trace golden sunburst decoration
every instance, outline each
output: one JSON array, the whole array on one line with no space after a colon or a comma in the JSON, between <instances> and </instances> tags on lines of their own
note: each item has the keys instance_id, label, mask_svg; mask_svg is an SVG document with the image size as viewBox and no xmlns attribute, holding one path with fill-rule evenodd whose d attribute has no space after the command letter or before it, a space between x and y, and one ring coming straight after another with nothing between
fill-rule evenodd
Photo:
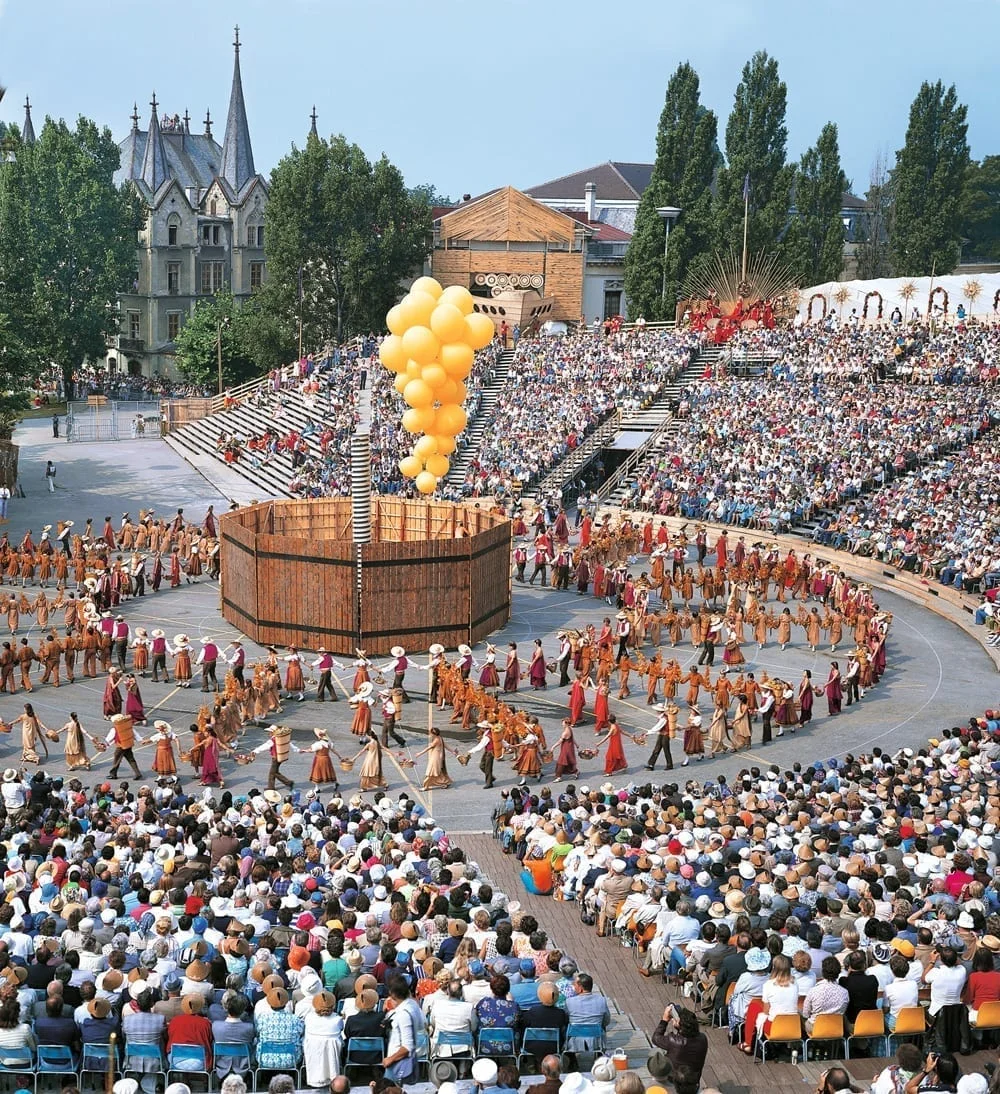
<instances>
[{"instance_id":1,"label":"golden sunburst decoration","mask_svg":"<svg viewBox=\"0 0 1000 1094\"><path fill-rule=\"evenodd\" d=\"M899 288L899 294L904 300L906 306L904 310L904 323L907 317L911 299L916 295L917 289L915 283L911 281L907 281Z\"/></svg>"},{"instance_id":2,"label":"golden sunburst decoration","mask_svg":"<svg viewBox=\"0 0 1000 1094\"><path fill-rule=\"evenodd\" d=\"M974 310L975 302L982 293L982 286L981 282L975 279L969 279L963 287L963 294L970 303L969 317L971 318Z\"/></svg>"},{"instance_id":3,"label":"golden sunburst decoration","mask_svg":"<svg viewBox=\"0 0 1000 1094\"><path fill-rule=\"evenodd\" d=\"M717 252L697 268L690 271L683 287L683 295L689 299L717 299L721 304L734 303L741 298L747 307L764 300L774 300L788 295L796 289L796 282L777 254L760 252L749 257L746 278L742 276L741 256L732 247L727 256Z\"/></svg>"},{"instance_id":4,"label":"golden sunburst decoration","mask_svg":"<svg viewBox=\"0 0 1000 1094\"><path fill-rule=\"evenodd\" d=\"M840 284L833 294L833 299L837 301L840 306L839 311L841 318L844 304L851 298L851 291L846 285Z\"/></svg>"}]
</instances>

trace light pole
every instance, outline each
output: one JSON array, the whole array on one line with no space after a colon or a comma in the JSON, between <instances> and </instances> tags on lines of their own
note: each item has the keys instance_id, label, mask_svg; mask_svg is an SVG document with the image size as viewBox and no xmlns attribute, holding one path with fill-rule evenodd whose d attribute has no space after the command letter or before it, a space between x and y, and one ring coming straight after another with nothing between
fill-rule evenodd
<instances>
[{"instance_id":1,"label":"light pole","mask_svg":"<svg viewBox=\"0 0 1000 1094\"><path fill-rule=\"evenodd\" d=\"M224 317L217 322L217 358L218 380L218 394L220 398L223 394L223 372L222 349L222 329L230 325L230 317Z\"/></svg>"},{"instance_id":2,"label":"light pole","mask_svg":"<svg viewBox=\"0 0 1000 1094\"><path fill-rule=\"evenodd\" d=\"M658 207L656 211L658 215L665 223L665 232L664 253L661 301L664 311L664 317L666 320L667 276L667 255L671 225L680 216L682 209L675 207Z\"/></svg>"}]
</instances>

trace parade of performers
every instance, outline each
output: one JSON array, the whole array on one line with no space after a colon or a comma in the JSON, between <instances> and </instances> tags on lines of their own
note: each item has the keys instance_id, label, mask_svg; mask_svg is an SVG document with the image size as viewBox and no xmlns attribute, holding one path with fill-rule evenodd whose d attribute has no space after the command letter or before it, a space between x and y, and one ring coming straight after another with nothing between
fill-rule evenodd
<instances>
[{"instance_id":1,"label":"parade of performers","mask_svg":"<svg viewBox=\"0 0 1000 1094\"><path fill-rule=\"evenodd\" d=\"M551 763L557 778L574 777L592 761L607 777L630 769L626 741L642 744L651 730L671 768L671 740L680 735L684 764L727 754L812 726L822 700L822 717L837 717L876 685L886 668L885 644L892 616L879 610L870 587L851 580L835 562L767 541L689 523L673 533L653 514L580 514L573 533L566 513L522 510L513 520L515 581L530 583L521 561L532 558L545 586L551 560L553 587L572 595L575 620L594 598L592 619L558 631L548 650L542 638L528 639L523 657L516 641L479 650L431 644L428 664L410 658L399 644L381 668L359 647L352 663L272 646L249 660L240 638L230 642L130 625L123 611L133 598L153 596L218 573L218 541L212 512L198 526L187 522L182 509L166 520L149 511L77 530L70 520L43 527L36 545L29 530L14 548L5 533L0 538L0 596L11 636L0 648L0 687L8 696L104 676L100 715L113 727L106 742L88 732L75 712L60 730L47 730L29 705L4 728L21 727L23 763L39 763L47 741L63 738L67 767L88 769L113 747L112 770L125 760L138 773L142 748L153 748L149 766L159 777L173 777L183 761L205 787L223 786L226 765L251 762L260 749L247 750L246 735L267 726L272 765L267 785L287 780L279 768L292 751L313 757L308 782L316 789L339 785L335 763L360 763L358 778L370 788L387 785L393 770L425 760L422 788L444 792L455 784L446 762L450 750L464 767L476 752L488 787L510 762L512 779L524 783L542 778ZM147 741L136 732L148 719L143 691L151 684L189 688L197 671L206 697L189 734L157 719ZM343 697L354 714L349 729L315 728L313 744L292 749L281 719L285 703ZM389 752L390 743L405 749L402 727L410 669L428 673L435 716L443 720L416 755ZM830 657L827 667L801 675L752 668L762 649L778 656L791 646ZM563 726L550 745L541 719L557 715ZM351 761L354 749L336 746L353 735L363 746ZM594 740L581 747L575 734L592 726ZM376 703L382 718L381 740L372 724Z\"/></svg>"}]
</instances>

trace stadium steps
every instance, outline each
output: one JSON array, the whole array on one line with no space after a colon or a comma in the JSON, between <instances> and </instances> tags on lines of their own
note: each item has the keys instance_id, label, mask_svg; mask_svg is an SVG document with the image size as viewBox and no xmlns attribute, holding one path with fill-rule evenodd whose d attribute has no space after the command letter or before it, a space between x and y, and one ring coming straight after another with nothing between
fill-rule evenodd
<instances>
[{"instance_id":1,"label":"stadium steps","mask_svg":"<svg viewBox=\"0 0 1000 1094\"><path fill-rule=\"evenodd\" d=\"M482 388L478 413L465 432L462 446L453 456L450 469L444 484L451 487L461 487L469 467L479 450L484 433L500 395L506 386L514 354L514 350L505 350L499 355L491 382Z\"/></svg>"}]
</instances>

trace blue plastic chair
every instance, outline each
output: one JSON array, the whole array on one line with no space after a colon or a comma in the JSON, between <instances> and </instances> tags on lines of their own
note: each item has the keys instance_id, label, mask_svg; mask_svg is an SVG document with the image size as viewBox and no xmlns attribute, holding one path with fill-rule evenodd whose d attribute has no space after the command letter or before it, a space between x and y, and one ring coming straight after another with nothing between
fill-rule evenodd
<instances>
[{"instance_id":1,"label":"blue plastic chair","mask_svg":"<svg viewBox=\"0 0 1000 1094\"><path fill-rule=\"evenodd\" d=\"M301 1057L302 1046L300 1042L280 1042L262 1041L257 1044L256 1051L256 1067L254 1071L254 1084L256 1089L263 1089L259 1078L262 1073L295 1072L297 1087L301 1085ZM266 1064L263 1061L270 1056L279 1056L287 1060L292 1059L295 1063L278 1065Z\"/></svg>"},{"instance_id":2,"label":"blue plastic chair","mask_svg":"<svg viewBox=\"0 0 1000 1094\"><path fill-rule=\"evenodd\" d=\"M595 1056L603 1054L605 1047L605 1031L599 1023L571 1023L566 1029L564 1043L568 1051L574 1052L578 1056L591 1053ZM574 1047L572 1043L575 1039L585 1042L585 1047Z\"/></svg>"},{"instance_id":3,"label":"blue plastic chair","mask_svg":"<svg viewBox=\"0 0 1000 1094\"><path fill-rule=\"evenodd\" d=\"M37 1078L34 1052L28 1047L21 1049L12 1049L4 1050L4 1055L7 1059L7 1063L0 1063L0 1075L11 1074L30 1075L32 1080L32 1089L37 1089Z\"/></svg>"},{"instance_id":4,"label":"blue plastic chair","mask_svg":"<svg viewBox=\"0 0 1000 1094\"><path fill-rule=\"evenodd\" d=\"M517 1055L515 1035L515 1031L509 1027L488 1027L480 1029L478 1037L478 1055L492 1057L509 1057L515 1060Z\"/></svg>"},{"instance_id":5,"label":"blue plastic chair","mask_svg":"<svg viewBox=\"0 0 1000 1094\"><path fill-rule=\"evenodd\" d=\"M446 1047L453 1050L448 1058L474 1054L475 1046L473 1035L469 1033L442 1031L434 1034L432 1042L431 1059L439 1059L439 1050Z\"/></svg>"},{"instance_id":6,"label":"blue plastic chair","mask_svg":"<svg viewBox=\"0 0 1000 1094\"><path fill-rule=\"evenodd\" d=\"M200 1045L179 1043L170 1047L167 1056L167 1066L166 1081L168 1085L173 1081L172 1074L178 1074L186 1077L180 1081L186 1082L193 1075L204 1075L207 1089L211 1089L211 1074L208 1068L205 1049Z\"/></svg>"},{"instance_id":7,"label":"blue plastic chair","mask_svg":"<svg viewBox=\"0 0 1000 1094\"><path fill-rule=\"evenodd\" d=\"M167 1064L159 1044L148 1042L138 1042L128 1041L124 1053L123 1073L131 1073L136 1075L147 1074L162 1075L166 1086ZM143 1071L132 1066L132 1060L150 1059L155 1061L157 1065L155 1071Z\"/></svg>"},{"instance_id":8,"label":"blue plastic chair","mask_svg":"<svg viewBox=\"0 0 1000 1094\"><path fill-rule=\"evenodd\" d=\"M426 1078L430 1060L430 1038L425 1028L416 1034L415 1043L415 1064L416 1074L419 1075L421 1067L424 1069L424 1073Z\"/></svg>"},{"instance_id":9,"label":"blue plastic chair","mask_svg":"<svg viewBox=\"0 0 1000 1094\"><path fill-rule=\"evenodd\" d=\"M47 1045L39 1044L36 1051L37 1055L37 1071L41 1074L65 1074L76 1075L78 1070L78 1062L74 1053L69 1046L61 1045Z\"/></svg>"},{"instance_id":10,"label":"blue plastic chair","mask_svg":"<svg viewBox=\"0 0 1000 1094\"><path fill-rule=\"evenodd\" d=\"M365 1068L381 1072L384 1070L380 1063L369 1063L358 1059L359 1055L367 1055L379 1052L380 1061L384 1055L385 1047L382 1037L352 1037L348 1041L343 1067L344 1074L349 1076L350 1067Z\"/></svg>"},{"instance_id":11,"label":"blue plastic chair","mask_svg":"<svg viewBox=\"0 0 1000 1094\"><path fill-rule=\"evenodd\" d=\"M227 1042L215 1041L213 1049L214 1061L216 1065L225 1060L232 1061L232 1071L242 1077L252 1072L254 1068L252 1045L244 1042Z\"/></svg>"},{"instance_id":12,"label":"blue plastic chair","mask_svg":"<svg viewBox=\"0 0 1000 1094\"><path fill-rule=\"evenodd\" d=\"M554 1027L527 1027L523 1033L521 1050L516 1060L519 1068L522 1057L532 1059L550 1054L559 1055L561 1051L561 1031ZM528 1048L529 1043L532 1047Z\"/></svg>"}]
</instances>

